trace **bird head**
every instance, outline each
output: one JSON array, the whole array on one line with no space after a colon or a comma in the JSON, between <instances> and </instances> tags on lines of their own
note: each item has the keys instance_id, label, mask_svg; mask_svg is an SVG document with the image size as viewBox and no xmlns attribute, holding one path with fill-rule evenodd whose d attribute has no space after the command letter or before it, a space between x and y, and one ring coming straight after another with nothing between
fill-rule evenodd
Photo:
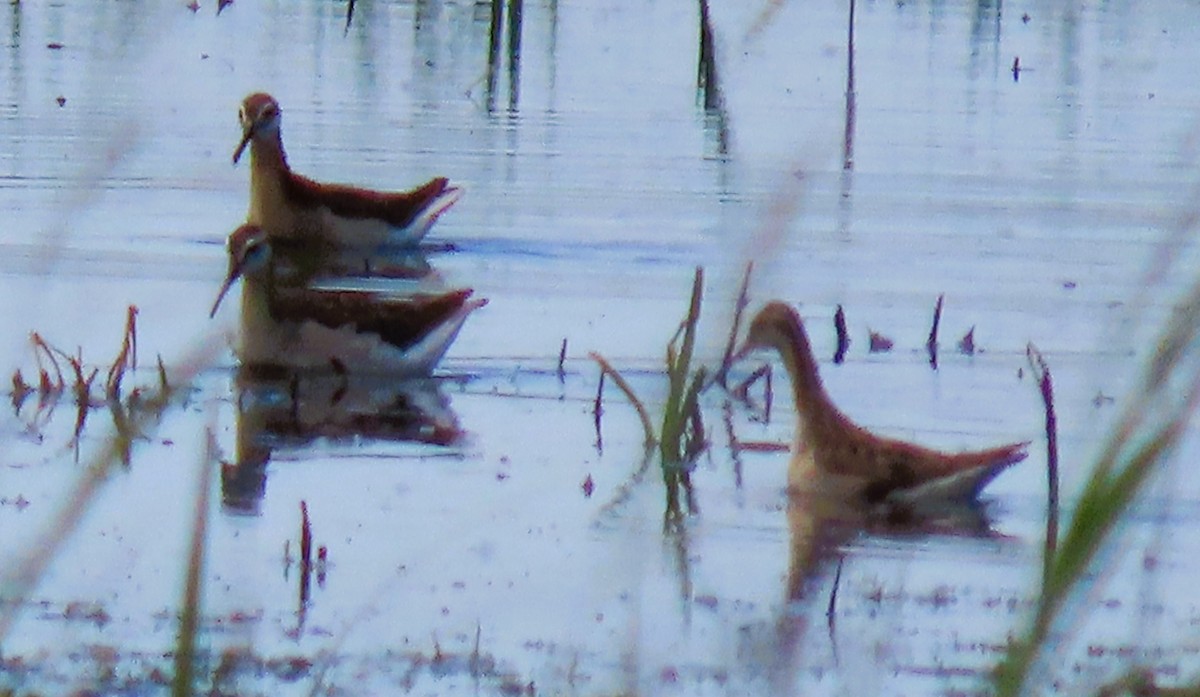
<instances>
[{"instance_id":1,"label":"bird head","mask_svg":"<svg viewBox=\"0 0 1200 697\"><path fill-rule=\"evenodd\" d=\"M279 106L275 99L266 93L256 93L248 96L243 100L238 116L243 132L242 137L233 155L233 164L237 163L242 153L251 140L257 137L276 137L279 133L281 114Z\"/></svg>"},{"instance_id":2,"label":"bird head","mask_svg":"<svg viewBox=\"0 0 1200 697\"><path fill-rule=\"evenodd\" d=\"M259 226L252 224L245 224L236 229L228 238L228 269L227 274L210 312L210 319L214 316L221 302L235 281L244 276L256 274L268 267L271 257L271 245L265 233Z\"/></svg>"}]
</instances>

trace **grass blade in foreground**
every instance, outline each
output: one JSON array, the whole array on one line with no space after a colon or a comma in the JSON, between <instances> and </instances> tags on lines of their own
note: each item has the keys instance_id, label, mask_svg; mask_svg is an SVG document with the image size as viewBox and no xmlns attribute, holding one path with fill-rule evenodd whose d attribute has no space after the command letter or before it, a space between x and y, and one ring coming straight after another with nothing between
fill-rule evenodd
<instances>
[{"instance_id":1,"label":"grass blade in foreground","mask_svg":"<svg viewBox=\"0 0 1200 697\"><path fill-rule=\"evenodd\" d=\"M192 687L194 679L196 640L199 629L204 552L207 538L208 514L210 495L210 482L217 451L214 434L210 428L207 435L207 445L202 456L197 479L197 491L194 504L193 519L179 628L179 633L176 644L172 693L173 697L187 697L193 693Z\"/></svg>"}]
</instances>

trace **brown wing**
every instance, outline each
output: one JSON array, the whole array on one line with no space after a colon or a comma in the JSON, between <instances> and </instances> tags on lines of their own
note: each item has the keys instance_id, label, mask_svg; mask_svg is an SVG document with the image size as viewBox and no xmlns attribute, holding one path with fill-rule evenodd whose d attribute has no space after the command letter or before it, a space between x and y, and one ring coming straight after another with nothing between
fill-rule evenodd
<instances>
[{"instance_id":1,"label":"brown wing","mask_svg":"<svg viewBox=\"0 0 1200 697\"><path fill-rule=\"evenodd\" d=\"M880 439L876 457L877 476L871 479L863 491L868 501L881 501L892 492L925 485L935 480L949 479L957 475L971 477L971 484L963 488L973 496L1004 469L1026 458L1028 442L1015 443L984 450L947 453L896 440Z\"/></svg>"},{"instance_id":2,"label":"brown wing","mask_svg":"<svg viewBox=\"0 0 1200 697\"><path fill-rule=\"evenodd\" d=\"M985 450L950 453L895 439L878 436L851 422L842 415L836 414L834 418L820 424L810 425L810 438L819 466L828 473L859 478L864 482L867 500L880 500L892 491L919 486L934 480L980 468L980 476L988 480L1007 467L1026 458L1028 442L1015 443Z\"/></svg>"},{"instance_id":3,"label":"brown wing","mask_svg":"<svg viewBox=\"0 0 1200 697\"><path fill-rule=\"evenodd\" d=\"M460 289L436 295L417 295L407 298L381 298L379 294L366 291L319 291L289 288L277 288L271 303L271 315L278 321L313 321L332 329L354 324L359 332L378 334L385 341L402 349L414 344L460 309L473 293L472 289Z\"/></svg>"},{"instance_id":4,"label":"brown wing","mask_svg":"<svg viewBox=\"0 0 1200 697\"><path fill-rule=\"evenodd\" d=\"M337 216L354 219L373 218L383 220L394 227L405 227L435 199L447 190L449 183L445 177L438 177L413 190L400 192L379 192L341 184L321 184L302 176L293 174L285 179L286 195L290 200L308 208L326 207Z\"/></svg>"}]
</instances>

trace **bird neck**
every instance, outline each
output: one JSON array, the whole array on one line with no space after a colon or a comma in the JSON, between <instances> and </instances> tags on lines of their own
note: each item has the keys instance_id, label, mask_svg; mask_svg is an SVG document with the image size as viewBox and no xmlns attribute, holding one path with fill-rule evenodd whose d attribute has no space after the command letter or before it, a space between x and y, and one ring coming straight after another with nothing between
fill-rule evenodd
<instances>
[{"instance_id":1,"label":"bird neck","mask_svg":"<svg viewBox=\"0 0 1200 697\"><path fill-rule=\"evenodd\" d=\"M794 401L802 431L809 432L831 426L843 417L826 392L819 374L818 367L806 332L802 324L797 321L787 323L783 328L776 347L788 373L793 392Z\"/></svg>"},{"instance_id":2,"label":"bird neck","mask_svg":"<svg viewBox=\"0 0 1200 697\"><path fill-rule=\"evenodd\" d=\"M257 169L280 170L285 171L289 170L280 132L276 132L270 137L255 137L251 142L250 151L251 169Z\"/></svg>"},{"instance_id":3,"label":"bird neck","mask_svg":"<svg viewBox=\"0 0 1200 697\"><path fill-rule=\"evenodd\" d=\"M277 132L270 138L257 137L252 141L250 149L250 210L248 216L250 220L268 226L271 234L280 235L279 227L289 227L289 225L281 223L281 210L286 210L286 180L291 174L280 136Z\"/></svg>"},{"instance_id":4,"label":"bird neck","mask_svg":"<svg viewBox=\"0 0 1200 697\"><path fill-rule=\"evenodd\" d=\"M254 273L245 275L242 279L242 318L243 326L267 326L273 321L270 309L274 291L273 270L274 261L270 261L266 268L258 270Z\"/></svg>"}]
</instances>

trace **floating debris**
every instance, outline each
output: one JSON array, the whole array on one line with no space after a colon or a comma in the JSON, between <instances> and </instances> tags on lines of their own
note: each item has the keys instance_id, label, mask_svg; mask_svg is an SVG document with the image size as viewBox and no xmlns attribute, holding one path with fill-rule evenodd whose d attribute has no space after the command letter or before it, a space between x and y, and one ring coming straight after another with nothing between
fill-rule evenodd
<instances>
[{"instance_id":1,"label":"floating debris","mask_svg":"<svg viewBox=\"0 0 1200 697\"><path fill-rule=\"evenodd\" d=\"M879 353L888 352L892 350L894 346L893 340L877 332L869 330L869 353Z\"/></svg>"},{"instance_id":2,"label":"floating debris","mask_svg":"<svg viewBox=\"0 0 1200 697\"><path fill-rule=\"evenodd\" d=\"M974 355L976 351L974 336L975 326L973 325L958 343L958 348L959 352L965 355Z\"/></svg>"}]
</instances>

